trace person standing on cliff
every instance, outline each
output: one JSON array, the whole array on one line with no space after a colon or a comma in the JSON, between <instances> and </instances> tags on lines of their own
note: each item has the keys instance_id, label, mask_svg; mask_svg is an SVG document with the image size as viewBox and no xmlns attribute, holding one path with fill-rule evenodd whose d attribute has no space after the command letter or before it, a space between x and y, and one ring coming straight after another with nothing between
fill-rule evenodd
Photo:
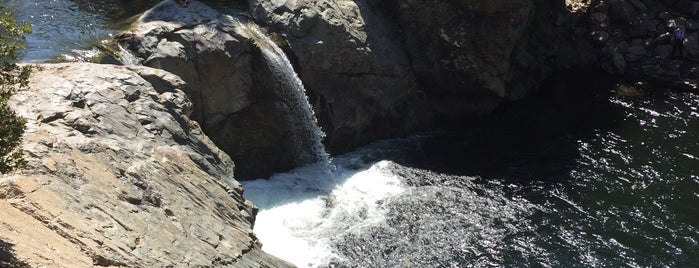
<instances>
[{"instance_id":1,"label":"person standing on cliff","mask_svg":"<svg viewBox=\"0 0 699 268\"><path fill-rule=\"evenodd\" d=\"M676 51L679 52L679 58L682 59L683 57L683 47L685 39L685 31L684 26L679 26L674 32L671 39L672 41L672 49L670 55L670 59L674 56Z\"/></svg>"}]
</instances>

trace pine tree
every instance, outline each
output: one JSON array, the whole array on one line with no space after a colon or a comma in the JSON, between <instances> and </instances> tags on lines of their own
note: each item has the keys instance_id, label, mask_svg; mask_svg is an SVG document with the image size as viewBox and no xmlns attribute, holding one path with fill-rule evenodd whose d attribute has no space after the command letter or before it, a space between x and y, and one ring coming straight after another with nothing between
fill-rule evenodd
<instances>
[{"instance_id":1,"label":"pine tree","mask_svg":"<svg viewBox=\"0 0 699 268\"><path fill-rule=\"evenodd\" d=\"M5 173L22 167L26 164L21 151L18 147L25 129L25 120L17 115L8 105L9 99L16 89L22 88L27 86L30 69L29 65L20 67L16 63L25 44L24 34L32 32L30 24L19 24L11 11L0 8L0 173Z\"/></svg>"}]
</instances>

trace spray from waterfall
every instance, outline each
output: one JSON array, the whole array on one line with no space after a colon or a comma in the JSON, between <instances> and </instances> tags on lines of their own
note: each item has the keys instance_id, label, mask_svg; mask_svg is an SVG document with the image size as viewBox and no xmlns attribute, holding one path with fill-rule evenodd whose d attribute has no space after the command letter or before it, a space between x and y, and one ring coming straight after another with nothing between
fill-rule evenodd
<instances>
[{"instance_id":1,"label":"spray from waterfall","mask_svg":"<svg viewBox=\"0 0 699 268\"><path fill-rule=\"evenodd\" d=\"M265 34L261 31L257 25L240 23L240 27L246 31L243 34L255 42L260 49L271 72L274 77L277 87L277 92L280 97L285 103L289 109L287 116L290 132L291 130L294 150L297 155L297 164L321 163L332 169L330 162L329 155L326 151L322 141L325 135L318 125L316 117L306 95L305 89L302 82L297 75L285 53Z\"/></svg>"}]
</instances>

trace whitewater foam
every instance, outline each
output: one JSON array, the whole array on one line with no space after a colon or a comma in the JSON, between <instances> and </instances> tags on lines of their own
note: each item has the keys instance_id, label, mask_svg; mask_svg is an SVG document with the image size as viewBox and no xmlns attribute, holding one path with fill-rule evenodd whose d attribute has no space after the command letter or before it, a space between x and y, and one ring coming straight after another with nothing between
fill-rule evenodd
<instances>
[{"instance_id":1,"label":"whitewater foam","mask_svg":"<svg viewBox=\"0 0 699 268\"><path fill-rule=\"evenodd\" d=\"M347 168L355 166L357 159L346 158L337 160L337 169L329 174L321 164L310 165L290 172L275 175L268 180L244 181L245 197L253 201L260 209L256 219L255 232L263 244L263 250L291 262L300 267L316 267L339 261L343 259L331 248L331 239L347 233L358 232L363 228L382 221L385 211L381 206L382 200L401 193L406 189L398 177L390 173L391 161L382 161L370 166L365 166L358 170Z\"/></svg>"}]
</instances>

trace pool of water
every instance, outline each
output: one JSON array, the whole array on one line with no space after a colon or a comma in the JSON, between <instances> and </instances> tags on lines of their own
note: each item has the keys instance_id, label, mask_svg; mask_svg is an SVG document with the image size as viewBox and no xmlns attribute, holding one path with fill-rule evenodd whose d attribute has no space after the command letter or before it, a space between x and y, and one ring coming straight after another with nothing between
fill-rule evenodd
<instances>
[{"instance_id":1,"label":"pool of water","mask_svg":"<svg viewBox=\"0 0 699 268\"><path fill-rule=\"evenodd\" d=\"M311 166L274 176L269 179L244 183L246 195L262 208L255 229L267 251L292 260L299 266L321 266L332 264L360 267L566 266L699 267L699 140L699 97L693 92L683 92L620 81L597 72L576 71L555 76L539 94L528 100L506 104L491 116L455 123L456 127L433 131L409 138L381 142L334 159L337 169L333 174L323 173ZM293 251L284 246L290 240L298 241ZM314 252L310 257L296 252Z\"/></svg>"}]
</instances>

